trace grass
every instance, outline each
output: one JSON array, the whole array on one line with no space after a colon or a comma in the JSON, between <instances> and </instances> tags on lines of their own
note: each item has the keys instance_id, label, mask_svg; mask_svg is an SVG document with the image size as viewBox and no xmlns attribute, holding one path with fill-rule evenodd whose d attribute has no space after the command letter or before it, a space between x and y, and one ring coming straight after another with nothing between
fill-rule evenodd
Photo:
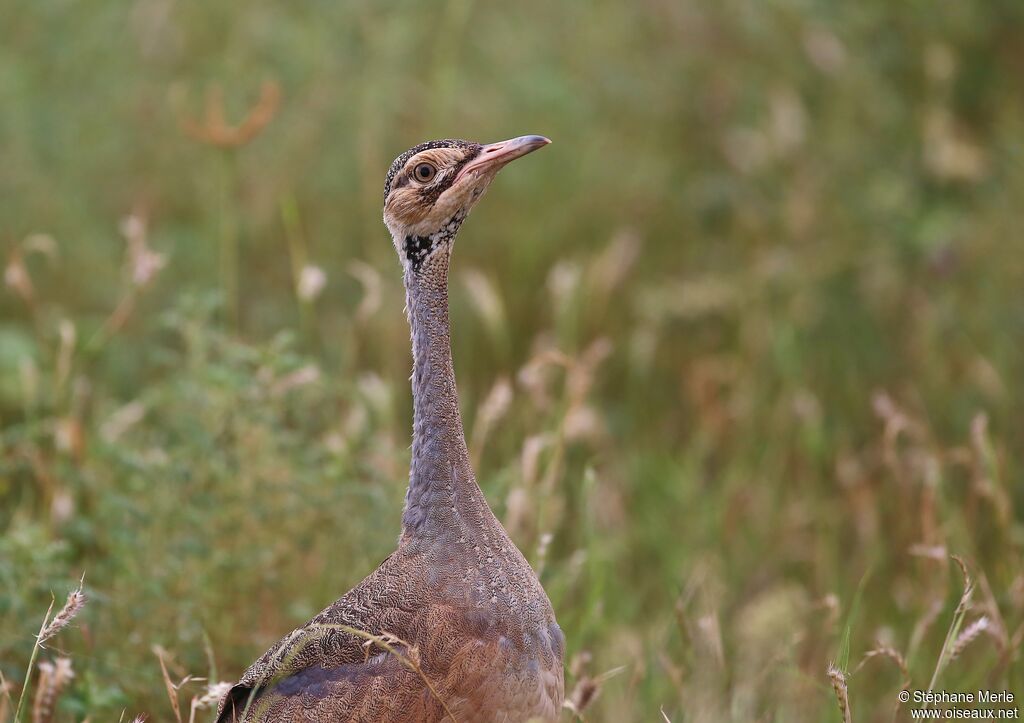
<instances>
[{"instance_id":1,"label":"grass","mask_svg":"<svg viewBox=\"0 0 1024 723\"><path fill-rule=\"evenodd\" d=\"M171 719L165 688L198 702L179 717L210 718L209 686L233 679L276 639L351 587L394 547L408 466L410 361L398 266L380 219L380 187L390 158L419 140L455 135L487 140L541 132L556 142L503 174L460 235L452 276L454 353L467 432L479 479L498 516L542 576L568 639L567 698L587 721L901 721L900 689L1023 690L1024 594L1020 419L1024 418L1024 259L1018 238L1024 128L1024 10L1009 0L980 3L637 2L494 7L469 2L373 4L138 3L36 3L10 9L0 45L0 217L5 289L0 295L0 653L0 722L29 713L45 665L70 657L75 673L56 697L53 720ZM84 572L89 604L42 649L35 634L48 603L76 588Z\"/></svg>"}]
</instances>

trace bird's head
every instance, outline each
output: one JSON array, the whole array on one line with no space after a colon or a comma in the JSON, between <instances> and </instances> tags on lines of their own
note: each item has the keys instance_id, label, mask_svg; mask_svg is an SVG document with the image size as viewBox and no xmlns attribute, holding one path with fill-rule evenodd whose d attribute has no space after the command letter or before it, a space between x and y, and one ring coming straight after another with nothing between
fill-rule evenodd
<instances>
[{"instance_id":1,"label":"bird's head","mask_svg":"<svg viewBox=\"0 0 1024 723\"><path fill-rule=\"evenodd\" d=\"M484 193L500 169L511 161L550 143L548 139L541 136L529 135L487 145L461 140L450 139L427 142L416 146L397 157L389 169L384 190L384 222L390 231L397 250L406 268L416 273L438 255L450 253L452 242L462 222Z\"/></svg>"}]
</instances>

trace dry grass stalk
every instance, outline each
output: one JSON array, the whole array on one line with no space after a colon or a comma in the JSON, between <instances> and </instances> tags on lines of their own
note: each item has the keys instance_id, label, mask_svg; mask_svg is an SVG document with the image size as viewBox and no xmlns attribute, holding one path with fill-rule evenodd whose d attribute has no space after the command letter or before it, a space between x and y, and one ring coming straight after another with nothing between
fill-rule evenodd
<instances>
[{"instance_id":1,"label":"dry grass stalk","mask_svg":"<svg viewBox=\"0 0 1024 723\"><path fill-rule=\"evenodd\" d=\"M30 306L34 303L34 286L20 250L16 249L10 253L4 272L4 282L10 291L19 297L26 304Z\"/></svg>"},{"instance_id":2,"label":"dry grass stalk","mask_svg":"<svg viewBox=\"0 0 1024 723\"><path fill-rule=\"evenodd\" d=\"M177 686L173 683L169 675L165 661L165 651L157 645L153 650L159 661L166 692L170 701L177 723L182 723L179 700L178 702L178 689L181 684ZM187 678L181 683L187 682Z\"/></svg>"},{"instance_id":3,"label":"dry grass stalk","mask_svg":"<svg viewBox=\"0 0 1024 723\"><path fill-rule=\"evenodd\" d=\"M506 414L513 400L513 390L511 382L505 377L500 377L495 382L487 396L479 407L470 438L471 442L471 460L474 465L478 465L482 451L491 431L495 426Z\"/></svg>"},{"instance_id":4,"label":"dry grass stalk","mask_svg":"<svg viewBox=\"0 0 1024 723\"><path fill-rule=\"evenodd\" d=\"M899 437L905 434L914 441L921 442L927 437L923 426L902 410L887 392L879 391L872 397L872 405L876 415L884 422L884 450L888 461L893 462L893 468L899 468L895 462L898 458L897 443Z\"/></svg>"},{"instance_id":5,"label":"dry grass stalk","mask_svg":"<svg viewBox=\"0 0 1024 723\"><path fill-rule=\"evenodd\" d=\"M70 658L60 657L54 662L45 661L39 664L40 678L37 684L32 716L33 723L52 723L57 703L61 694L74 675Z\"/></svg>"},{"instance_id":6,"label":"dry grass stalk","mask_svg":"<svg viewBox=\"0 0 1024 723\"><path fill-rule=\"evenodd\" d=\"M31 234L22 241L19 247L13 249L10 253L4 271L4 283L10 291L20 298L30 309L35 310L35 288L27 265L25 261L32 254L43 255L52 264L58 256L58 249L56 241L51 237L44 234Z\"/></svg>"},{"instance_id":7,"label":"dry grass stalk","mask_svg":"<svg viewBox=\"0 0 1024 723\"><path fill-rule=\"evenodd\" d=\"M488 278L478 270L470 269L463 274L462 281L472 301L472 307L490 334L496 339L502 339L507 338L507 316L500 292Z\"/></svg>"},{"instance_id":8,"label":"dry grass stalk","mask_svg":"<svg viewBox=\"0 0 1024 723\"><path fill-rule=\"evenodd\" d=\"M322 268L313 264L307 264L300 269L296 285L296 294L301 302L308 304L313 302L320 296L327 284L327 274Z\"/></svg>"},{"instance_id":9,"label":"dry grass stalk","mask_svg":"<svg viewBox=\"0 0 1024 723\"><path fill-rule=\"evenodd\" d=\"M910 546L908 551L910 555L929 559L942 562L945 562L948 556L948 552L945 546L941 545L933 545L915 544Z\"/></svg>"},{"instance_id":10,"label":"dry grass stalk","mask_svg":"<svg viewBox=\"0 0 1024 723\"><path fill-rule=\"evenodd\" d=\"M616 231L608 245L598 255L586 271L595 293L592 300L614 299L612 293L626 280L639 256L642 245L639 233L633 228L623 228Z\"/></svg>"},{"instance_id":11,"label":"dry grass stalk","mask_svg":"<svg viewBox=\"0 0 1024 723\"><path fill-rule=\"evenodd\" d=\"M201 696L197 696L196 699L198 706L203 709L215 706L234 685L229 682L209 683Z\"/></svg>"},{"instance_id":12,"label":"dry grass stalk","mask_svg":"<svg viewBox=\"0 0 1024 723\"><path fill-rule=\"evenodd\" d=\"M910 677L907 663L905 658L899 651L889 646L879 645L879 646L867 652L852 673L854 675L862 669L871 659L884 658L891 660L899 668L902 678L903 685L906 686L910 681Z\"/></svg>"},{"instance_id":13,"label":"dry grass stalk","mask_svg":"<svg viewBox=\"0 0 1024 723\"><path fill-rule=\"evenodd\" d=\"M142 212L134 212L122 220L120 230L126 241L127 245L125 261L128 275L132 286L142 288L148 286L166 265L167 261L166 255L153 251L148 244L148 220Z\"/></svg>"},{"instance_id":14,"label":"dry grass stalk","mask_svg":"<svg viewBox=\"0 0 1024 723\"><path fill-rule=\"evenodd\" d=\"M902 690L908 690L911 683L911 680L906 659L899 651L889 646L881 645L866 653L861 661L853 672L854 676L869 660L880 658L886 658L894 662L900 670L901 676L901 682L900 686ZM893 711L893 715L892 719L895 720L902 704L897 697Z\"/></svg>"},{"instance_id":15,"label":"dry grass stalk","mask_svg":"<svg viewBox=\"0 0 1024 723\"><path fill-rule=\"evenodd\" d=\"M549 549L554 537L551 532L541 532L539 536L535 557L536 561L534 566L538 576L542 575L547 562Z\"/></svg>"},{"instance_id":16,"label":"dry grass stalk","mask_svg":"<svg viewBox=\"0 0 1024 723\"><path fill-rule=\"evenodd\" d=\"M941 614L944 607L943 599L935 599L922 617L917 620L913 629L908 647L907 657L913 658L924 639L928 631Z\"/></svg>"},{"instance_id":17,"label":"dry grass stalk","mask_svg":"<svg viewBox=\"0 0 1024 723\"><path fill-rule=\"evenodd\" d=\"M364 262L356 260L350 263L347 269L349 274L361 284L363 294L354 314L354 318L361 323L373 316L381 306L382 296L382 282L380 274L376 269Z\"/></svg>"},{"instance_id":18,"label":"dry grass stalk","mask_svg":"<svg viewBox=\"0 0 1024 723\"><path fill-rule=\"evenodd\" d=\"M29 689L32 673L38 653L42 646L40 641L50 622L50 617L55 602L51 598L51 602L45 614L35 643L32 649L24 681L22 685L14 716L15 723L20 723L22 719L21 716L26 699L26 695Z\"/></svg>"},{"instance_id":19,"label":"dry grass stalk","mask_svg":"<svg viewBox=\"0 0 1024 723\"><path fill-rule=\"evenodd\" d=\"M58 390L64 390L71 375L73 358L77 337L77 331L73 322L68 319L62 319L58 324L58 330L59 344L55 367L55 383Z\"/></svg>"},{"instance_id":20,"label":"dry grass stalk","mask_svg":"<svg viewBox=\"0 0 1024 723\"><path fill-rule=\"evenodd\" d=\"M696 629L699 633L701 639L715 661L720 671L724 672L726 668L725 651L721 630L720 620L717 611L711 610L696 619Z\"/></svg>"},{"instance_id":21,"label":"dry grass stalk","mask_svg":"<svg viewBox=\"0 0 1024 723\"><path fill-rule=\"evenodd\" d=\"M13 689L13 684L5 678L0 671L0 723L7 723L8 717L13 704L11 693Z\"/></svg>"},{"instance_id":22,"label":"dry grass stalk","mask_svg":"<svg viewBox=\"0 0 1024 723\"><path fill-rule=\"evenodd\" d=\"M822 597L817 606L825 611L825 626L829 629L834 629L839 620L841 608L839 598L835 593L829 593Z\"/></svg>"},{"instance_id":23,"label":"dry grass stalk","mask_svg":"<svg viewBox=\"0 0 1024 723\"><path fill-rule=\"evenodd\" d=\"M985 611L985 616L989 621L988 633L996 643L1002 656L1006 656L1011 649L1010 638L1006 624L987 577L983 572L979 571L978 578L978 589L981 593L982 599L980 607Z\"/></svg>"},{"instance_id":24,"label":"dry grass stalk","mask_svg":"<svg viewBox=\"0 0 1024 723\"><path fill-rule=\"evenodd\" d=\"M849 701L847 684L845 675L834 664L830 664L828 668L827 673L836 696L837 700L843 719L843 723L852 723L852 715Z\"/></svg>"},{"instance_id":25,"label":"dry grass stalk","mask_svg":"<svg viewBox=\"0 0 1024 723\"><path fill-rule=\"evenodd\" d=\"M595 679L585 676L578 681L573 690L563 703L563 707L568 710L578 719L583 720L583 713L596 699L600 691L600 687Z\"/></svg>"},{"instance_id":26,"label":"dry grass stalk","mask_svg":"<svg viewBox=\"0 0 1024 723\"><path fill-rule=\"evenodd\" d=\"M200 710L212 709L216 708L219 703L233 686L228 682L219 682L217 683L209 683L206 687L205 691L200 695L195 696L191 699L190 708L189 723L194 723L196 712Z\"/></svg>"},{"instance_id":27,"label":"dry grass stalk","mask_svg":"<svg viewBox=\"0 0 1024 723\"><path fill-rule=\"evenodd\" d=\"M1014 517L1013 504L1006 490L999 482L998 458L989 434L987 414L979 413L972 419L970 438L972 477L973 484L980 494L991 502L995 510L1000 526L1005 530L1011 523Z\"/></svg>"},{"instance_id":28,"label":"dry grass stalk","mask_svg":"<svg viewBox=\"0 0 1024 723\"><path fill-rule=\"evenodd\" d=\"M166 255L152 250L148 244L148 219L142 211L135 211L120 221L120 230L126 242L124 261L126 279L126 283L118 303L99 329L93 335L87 344L87 348L95 349L121 330L135 312L140 294L148 288L167 263Z\"/></svg>"},{"instance_id":29,"label":"dry grass stalk","mask_svg":"<svg viewBox=\"0 0 1024 723\"><path fill-rule=\"evenodd\" d=\"M1022 623L1014 632L1010 639L1007 651L1004 652L1004 656L1008 656L1010 652L1019 648L1024 647L1024 623Z\"/></svg>"},{"instance_id":30,"label":"dry grass stalk","mask_svg":"<svg viewBox=\"0 0 1024 723\"><path fill-rule=\"evenodd\" d=\"M672 684L673 688L678 691L685 691L686 683L686 674L682 667L675 662L664 650L657 650L657 657L658 663Z\"/></svg>"},{"instance_id":31,"label":"dry grass stalk","mask_svg":"<svg viewBox=\"0 0 1024 723\"><path fill-rule=\"evenodd\" d=\"M951 660L953 649L958 639L961 626L971 603L974 589L974 585L965 562L959 555L950 555L960 569L963 580L963 590L949 627L932 676L928 686L928 690L935 690L940 675ZM929 704L925 703L925 709Z\"/></svg>"},{"instance_id":32,"label":"dry grass stalk","mask_svg":"<svg viewBox=\"0 0 1024 723\"><path fill-rule=\"evenodd\" d=\"M54 665L47 660L38 664L39 675L32 712L33 723L39 723L46 718L53 717L47 714L51 709L55 694L53 682L54 672Z\"/></svg>"},{"instance_id":33,"label":"dry grass stalk","mask_svg":"<svg viewBox=\"0 0 1024 723\"><path fill-rule=\"evenodd\" d=\"M963 579L963 591L957 609L957 613L965 612L972 598L974 589L974 584L969 572L966 564L962 557L954 554L951 557L960 569Z\"/></svg>"},{"instance_id":34,"label":"dry grass stalk","mask_svg":"<svg viewBox=\"0 0 1024 723\"><path fill-rule=\"evenodd\" d=\"M83 591L82 582L79 587L71 592L68 596L64 606L50 622L43 627L38 636L37 643L41 646L70 624L84 606L87 599Z\"/></svg>"},{"instance_id":35,"label":"dry grass stalk","mask_svg":"<svg viewBox=\"0 0 1024 723\"><path fill-rule=\"evenodd\" d=\"M319 367L313 364L307 364L273 381L269 388L269 395L273 398L279 398L295 389L304 387L319 382L322 377Z\"/></svg>"},{"instance_id":36,"label":"dry grass stalk","mask_svg":"<svg viewBox=\"0 0 1024 723\"><path fill-rule=\"evenodd\" d=\"M589 652L585 651L574 657L570 664L570 674L577 678L577 682L572 691L563 703L563 707L571 712L577 718L583 721L583 712L592 705L599 695L606 681L624 671L626 666L620 666L595 676L591 676L584 671L590 662L591 656Z\"/></svg>"}]
</instances>

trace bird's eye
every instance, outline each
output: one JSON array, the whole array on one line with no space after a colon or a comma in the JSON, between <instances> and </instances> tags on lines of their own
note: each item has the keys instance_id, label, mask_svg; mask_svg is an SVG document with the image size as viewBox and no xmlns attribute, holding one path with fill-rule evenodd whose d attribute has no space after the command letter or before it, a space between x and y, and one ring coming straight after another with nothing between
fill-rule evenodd
<instances>
[{"instance_id":1,"label":"bird's eye","mask_svg":"<svg viewBox=\"0 0 1024 723\"><path fill-rule=\"evenodd\" d=\"M414 170L414 177L421 182L429 182L436 175L436 169L431 163L419 163Z\"/></svg>"}]
</instances>

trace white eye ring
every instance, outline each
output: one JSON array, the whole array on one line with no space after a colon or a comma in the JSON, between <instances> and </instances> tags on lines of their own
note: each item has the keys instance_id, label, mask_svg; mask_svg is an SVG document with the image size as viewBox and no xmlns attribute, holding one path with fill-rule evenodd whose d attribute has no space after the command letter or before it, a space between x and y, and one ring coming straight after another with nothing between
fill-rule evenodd
<instances>
[{"instance_id":1,"label":"white eye ring","mask_svg":"<svg viewBox=\"0 0 1024 723\"><path fill-rule=\"evenodd\" d=\"M437 170L433 164L424 162L418 164L413 170L412 176L417 181L421 183L428 183L435 177Z\"/></svg>"}]
</instances>

